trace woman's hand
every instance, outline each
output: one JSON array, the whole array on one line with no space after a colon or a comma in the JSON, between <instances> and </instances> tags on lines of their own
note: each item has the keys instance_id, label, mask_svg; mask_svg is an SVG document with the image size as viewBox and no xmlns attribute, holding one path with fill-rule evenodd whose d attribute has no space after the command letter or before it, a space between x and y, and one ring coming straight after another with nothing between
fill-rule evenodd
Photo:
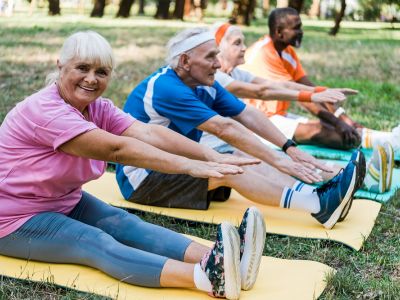
<instances>
[{"instance_id":1,"label":"woman's hand","mask_svg":"<svg viewBox=\"0 0 400 300\"><path fill-rule=\"evenodd\" d=\"M194 177L205 178L213 177L214 178L221 178L225 175L234 175L244 173L243 169L238 166L227 164L222 164L214 162L207 162L195 160L189 160L189 161L186 167L187 171L185 173L189 175Z\"/></svg>"},{"instance_id":2,"label":"woman's hand","mask_svg":"<svg viewBox=\"0 0 400 300\"><path fill-rule=\"evenodd\" d=\"M352 89L348 88L330 88L326 91L335 91L343 93L345 95L355 95L359 93L359 91L357 90Z\"/></svg>"},{"instance_id":3,"label":"woman's hand","mask_svg":"<svg viewBox=\"0 0 400 300\"><path fill-rule=\"evenodd\" d=\"M342 102L347 99L346 98L345 94L341 92L336 90L329 89L327 90L322 92L314 93L311 95L311 101L317 103L325 103L323 102L338 103Z\"/></svg>"}]
</instances>

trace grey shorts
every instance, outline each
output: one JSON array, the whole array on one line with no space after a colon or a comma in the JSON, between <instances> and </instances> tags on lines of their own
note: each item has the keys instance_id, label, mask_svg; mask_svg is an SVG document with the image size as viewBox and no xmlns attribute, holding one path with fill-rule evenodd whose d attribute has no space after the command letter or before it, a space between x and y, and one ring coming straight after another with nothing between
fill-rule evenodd
<instances>
[{"instance_id":1,"label":"grey shorts","mask_svg":"<svg viewBox=\"0 0 400 300\"><path fill-rule=\"evenodd\" d=\"M216 151L222 154L230 154L234 153L237 149L229 144L226 143L219 146L212 148Z\"/></svg>"},{"instance_id":2,"label":"grey shorts","mask_svg":"<svg viewBox=\"0 0 400 300\"><path fill-rule=\"evenodd\" d=\"M227 187L220 187L214 190L208 191L208 179L202 178L195 178L188 175L176 174L166 174L152 171L139 186L128 200L129 201L139 204L162 207L179 208L203 210L209 209L210 201L225 201L230 197L231 188Z\"/></svg>"}]
</instances>

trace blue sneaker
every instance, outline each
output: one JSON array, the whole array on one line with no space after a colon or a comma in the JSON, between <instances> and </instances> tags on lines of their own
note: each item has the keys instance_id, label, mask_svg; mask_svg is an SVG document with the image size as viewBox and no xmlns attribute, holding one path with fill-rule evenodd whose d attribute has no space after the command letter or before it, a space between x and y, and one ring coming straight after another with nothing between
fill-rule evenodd
<instances>
[{"instance_id":1,"label":"blue sneaker","mask_svg":"<svg viewBox=\"0 0 400 300\"><path fill-rule=\"evenodd\" d=\"M241 223L238 229L240 240L240 260L241 286L242 290L250 290L255 284L257 277L265 243L266 232L264 219L260 211L255 207L251 207L246 210Z\"/></svg>"},{"instance_id":2,"label":"blue sneaker","mask_svg":"<svg viewBox=\"0 0 400 300\"><path fill-rule=\"evenodd\" d=\"M357 171L356 164L351 160L346 167L332 179L320 187L316 189L316 191L320 201L320 205L321 209L319 213L310 214L315 218L327 229L331 229L337 222L347 204L352 201L352 197L356 187Z\"/></svg>"},{"instance_id":3,"label":"blue sneaker","mask_svg":"<svg viewBox=\"0 0 400 300\"><path fill-rule=\"evenodd\" d=\"M351 161L355 162L355 163L357 167L357 173L356 186L353 193L352 197L353 197L355 192L360 188L362 187L366 173L366 161L365 157L363 153L359 148L352 153L350 160ZM351 208L352 204L353 201L350 201L345 207L342 212L338 220L338 222L342 222L347 216Z\"/></svg>"},{"instance_id":4,"label":"blue sneaker","mask_svg":"<svg viewBox=\"0 0 400 300\"><path fill-rule=\"evenodd\" d=\"M203 257L200 262L200 266L207 276L212 286L212 291L210 292L210 296L221 298L234 299L239 299L241 287L240 268L240 245L238 232L234 226L227 222L223 222L218 227L216 241L213 248L207 253Z\"/></svg>"}]
</instances>

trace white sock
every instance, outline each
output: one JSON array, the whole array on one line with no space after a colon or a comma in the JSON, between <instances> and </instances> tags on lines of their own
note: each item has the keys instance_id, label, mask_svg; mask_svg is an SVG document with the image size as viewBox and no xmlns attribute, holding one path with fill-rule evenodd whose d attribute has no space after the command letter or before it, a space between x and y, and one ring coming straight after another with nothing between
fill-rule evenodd
<instances>
[{"instance_id":1,"label":"white sock","mask_svg":"<svg viewBox=\"0 0 400 300\"><path fill-rule=\"evenodd\" d=\"M297 180L293 185L291 189L294 191L298 192L307 193L312 193L315 188L311 185L303 183L305 182L299 181Z\"/></svg>"},{"instance_id":2,"label":"white sock","mask_svg":"<svg viewBox=\"0 0 400 300\"><path fill-rule=\"evenodd\" d=\"M212 290L212 286L206 274L201 268L200 263L196 263L194 267L194 272L193 276L194 280L194 283L197 289L207 292L211 292Z\"/></svg>"},{"instance_id":3,"label":"white sock","mask_svg":"<svg viewBox=\"0 0 400 300\"><path fill-rule=\"evenodd\" d=\"M297 192L287 187L285 187L282 194L281 198L280 207L297 210L304 211L311 213L317 213L321 210L319 199L317 193L307 193Z\"/></svg>"},{"instance_id":4,"label":"white sock","mask_svg":"<svg viewBox=\"0 0 400 300\"><path fill-rule=\"evenodd\" d=\"M364 128L362 130L362 137L361 135L362 141L362 147L365 148L373 148L379 145L383 145L386 142L392 142L393 138L393 133L391 132L378 131L370 129Z\"/></svg>"}]
</instances>

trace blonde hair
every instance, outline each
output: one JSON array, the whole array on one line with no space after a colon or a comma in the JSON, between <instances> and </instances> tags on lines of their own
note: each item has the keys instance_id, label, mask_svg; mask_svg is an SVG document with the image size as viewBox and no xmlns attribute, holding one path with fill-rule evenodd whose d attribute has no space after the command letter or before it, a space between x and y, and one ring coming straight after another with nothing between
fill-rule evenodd
<instances>
[{"instance_id":1,"label":"blonde hair","mask_svg":"<svg viewBox=\"0 0 400 300\"><path fill-rule=\"evenodd\" d=\"M208 29L206 28L190 28L180 32L173 37L169 40L166 46L167 50L167 54L166 63L172 68L176 68L178 65L179 59L180 57L183 53L178 54L179 55L171 56L171 54L175 52L174 51L182 42L191 37L208 31ZM185 52L186 54L191 53L192 50L189 50Z\"/></svg>"},{"instance_id":2,"label":"blonde hair","mask_svg":"<svg viewBox=\"0 0 400 300\"><path fill-rule=\"evenodd\" d=\"M105 38L96 32L92 31L81 31L73 34L66 39L61 49L59 57L59 61L61 65L66 65L71 59L78 58L90 62L98 62L102 66L114 70L115 66L115 61L111 46ZM59 71L56 71L46 76L46 84L49 85L55 82L59 76Z\"/></svg>"}]
</instances>

